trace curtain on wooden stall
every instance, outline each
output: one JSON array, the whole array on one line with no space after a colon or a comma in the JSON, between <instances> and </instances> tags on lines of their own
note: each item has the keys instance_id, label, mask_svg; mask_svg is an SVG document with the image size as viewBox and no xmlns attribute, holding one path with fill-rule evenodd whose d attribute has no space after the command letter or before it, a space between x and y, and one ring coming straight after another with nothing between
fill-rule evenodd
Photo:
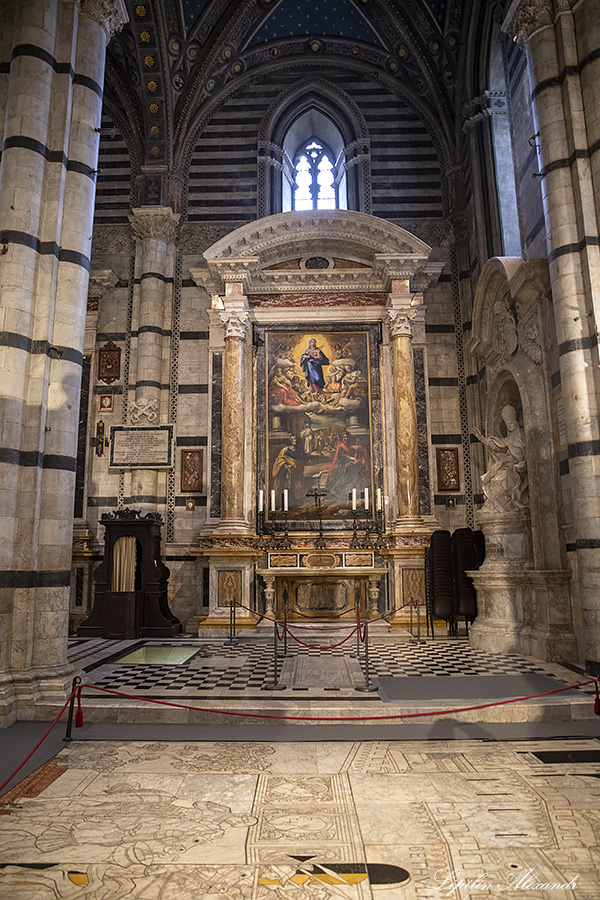
<instances>
[{"instance_id":1,"label":"curtain on wooden stall","mask_svg":"<svg viewBox=\"0 0 600 900\"><path fill-rule=\"evenodd\" d=\"M111 590L114 592L131 592L135 590L136 556L136 538L133 536L125 536L118 539L115 543L113 547L112 584Z\"/></svg>"}]
</instances>

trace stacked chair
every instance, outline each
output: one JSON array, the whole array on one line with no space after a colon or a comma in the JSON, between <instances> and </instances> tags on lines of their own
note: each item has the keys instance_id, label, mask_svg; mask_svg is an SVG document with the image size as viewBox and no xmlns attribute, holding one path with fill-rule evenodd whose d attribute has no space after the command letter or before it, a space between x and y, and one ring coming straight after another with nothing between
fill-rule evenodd
<instances>
[{"instance_id":1,"label":"stacked chair","mask_svg":"<svg viewBox=\"0 0 600 900\"><path fill-rule=\"evenodd\" d=\"M455 529L453 534L446 530L435 531L432 535L430 546L425 555L425 574L427 621L427 631L434 637L434 619L445 619L448 626L448 633L452 636L458 636L458 626L459 618L464 616L467 635L469 622L473 621L477 614L476 592L472 580L465 572L480 568L485 556L484 534L480 531L474 531L469 528Z\"/></svg>"}]
</instances>

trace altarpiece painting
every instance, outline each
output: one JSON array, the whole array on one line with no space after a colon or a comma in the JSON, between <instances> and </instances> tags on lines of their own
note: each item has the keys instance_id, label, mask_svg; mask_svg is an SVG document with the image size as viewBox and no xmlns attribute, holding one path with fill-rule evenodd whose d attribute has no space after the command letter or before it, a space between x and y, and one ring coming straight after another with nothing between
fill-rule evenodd
<instances>
[{"instance_id":1,"label":"altarpiece painting","mask_svg":"<svg viewBox=\"0 0 600 900\"><path fill-rule=\"evenodd\" d=\"M281 510L283 491L288 490L289 521L315 522L316 510L314 497L306 495L316 487L327 492L322 500L323 520L339 520L351 515L350 495L354 488L357 492L357 506L364 513L364 493L367 488L372 507L375 474L373 445L378 442L378 427L374 428L374 406L379 411L378 366L374 364L378 355L372 330L369 326L347 330L342 326L320 327L310 330L299 326L287 330L265 329L259 393L259 422L264 421L264 437L259 442L259 454L264 460L264 484L266 491L267 521L271 515L269 499L274 490L277 510Z\"/></svg>"}]
</instances>

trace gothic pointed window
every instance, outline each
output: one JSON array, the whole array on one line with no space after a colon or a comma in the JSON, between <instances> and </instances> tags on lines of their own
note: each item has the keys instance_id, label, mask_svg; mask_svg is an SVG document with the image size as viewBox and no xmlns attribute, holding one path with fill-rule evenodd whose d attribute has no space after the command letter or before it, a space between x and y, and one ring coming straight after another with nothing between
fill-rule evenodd
<instances>
[{"instance_id":1,"label":"gothic pointed window","mask_svg":"<svg viewBox=\"0 0 600 900\"><path fill-rule=\"evenodd\" d=\"M300 147L294 159L294 168L295 176L293 196L294 209L299 211L319 209L321 210L338 208L338 192L336 186L335 160L332 153L323 142L312 136L307 142Z\"/></svg>"}]
</instances>

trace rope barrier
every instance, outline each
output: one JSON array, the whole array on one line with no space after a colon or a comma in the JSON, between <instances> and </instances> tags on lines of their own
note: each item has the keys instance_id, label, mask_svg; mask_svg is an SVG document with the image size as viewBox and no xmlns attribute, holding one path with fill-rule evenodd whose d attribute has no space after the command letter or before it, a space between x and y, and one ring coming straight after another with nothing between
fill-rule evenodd
<instances>
[{"instance_id":1,"label":"rope barrier","mask_svg":"<svg viewBox=\"0 0 600 900\"><path fill-rule=\"evenodd\" d=\"M416 607L416 600L411 600L401 606L393 608L374 619L368 620L370 624L387 618L407 607ZM256 615L256 611L240 603L234 603L237 608L244 609ZM263 614L262 619L273 622L280 622L276 618ZM296 624L292 623L294 628L310 628L310 625ZM323 617L315 617L312 621L321 621L325 622L331 619ZM341 628L351 626L332 626L332 630ZM356 607L345 612L356 612ZM334 616L333 619L341 617L339 616ZM301 614L297 609L296 614ZM304 616L306 618L312 618L314 617Z\"/></svg>"},{"instance_id":2,"label":"rope barrier","mask_svg":"<svg viewBox=\"0 0 600 900\"><path fill-rule=\"evenodd\" d=\"M357 628L355 625L353 629L343 640L336 644L325 646L307 644L294 635L289 629L286 629L291 638L299 644L310 649L321 650L332 650L341 646L345 643L356 633Z\"/></svg>"},{"instance_id":3,"label":"rope barrier","mask_svg":"<svg viewBox=\"0 0 600 900\"><path fill-rule=\"evenodd\" d=\"M72 690L64 705L43 736L24 760L0 786L0 792L9 784L47 738L62 716L76 693L78 706L76 718L76 727L83 727L83 710L81 704L81 692L85 688L128 699L192 711L239 717L286 721L317 722L346 722L403 720L429 716L448 715L462 712L473 711L525 701L573 690L593 684L595 685L594 714L600 717L600 694L598 678L562 688L527 696L473 706L442 710L428 711L416 713L393 714L374 716L341 716L336 717L320 716L307 717L299 716L281 716L262 713L251 713L232 710L221 710L187 705L145 697L141 697L91 684L82 684Z\"/></svg>"},{"instance_id":4,"label":"rope barrier","mask_svg":"<svg viewBox=\"0 0 600 900\"><path fill-rule=\"evenodd\" d=\"M48 736L59 720L69 705L78 688L74 688L67 699L61 710L43 736L33 749L18 767L0 786L0 790L1 792L4 788L24 766ZM83 712L81 710L81 725L82 723ZM78 728L78 721L76 721L76 725ZM80 706L78 710L79 713Z\"/></svg>"},{"instance_id":5,"label":"rope barrier","mask_svg":"<svg viewBox=\"0 0 600 900\"><path fill-rule=\"evenodd\" d=\"M328 721L326 722L400 720L432 716L445 715L478 710L520 702L556 694L595 684L597 694L594 706L595 713L600 716L600 696L598 692L598 679L591 679L584 682L532 695L471 706L414 713L393 714L372 716L341 716L337 717L319 716L307 717L303 716L275 715L263 713L253 713L231 710L222 710L185 705L146 697L141 697L90 684L82 684L80 689L87 688L113 695L155 704L194 711L230 716L287 721L302 721L307 722Z\"/></svg>"}]
</instances>

